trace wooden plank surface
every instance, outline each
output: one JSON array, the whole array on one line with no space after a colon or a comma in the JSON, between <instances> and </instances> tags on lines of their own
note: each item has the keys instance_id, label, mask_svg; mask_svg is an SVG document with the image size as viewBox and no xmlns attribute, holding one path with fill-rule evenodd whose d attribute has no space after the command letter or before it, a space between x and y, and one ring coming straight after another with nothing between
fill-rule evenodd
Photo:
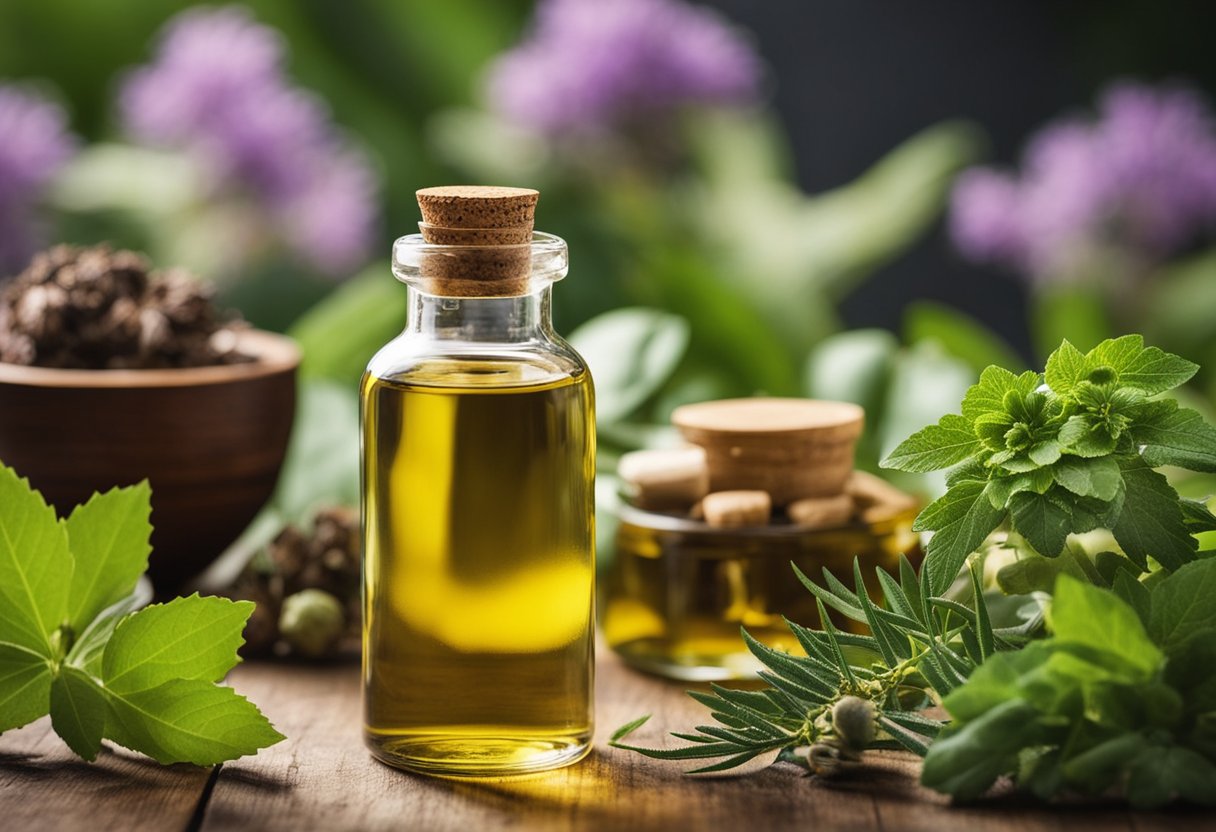
<instances>
[{"instance_id":1,"label":"wooden plank surface","mask_svg":"<svg viewBox=\"0 0 1216 832\"><path fill-rule=\"evenodd\" d=\"M1187 832L1216 826L1201 812L1132 813L1115 804L1047 808L1013 797L976 807L955 807L916 784L916 758L902 753L869 754L867 765L830 782L804 776L792 766L780 765L745 776L707 780L685 777L680 767L606 747L608 733L643 712L655 715L634 737L638 742L664 744L667 730L686 729L705 720L705 710L683 694L683 686L635 673L602 650L597 683L597 739L592 756L575 766L549 773L485 780L439 780L398 771L375 762L361 745L358 665L310 666L254 663L239 667L231 676L232 685L259 704L289 740L219 768L208 789L209 771L188 766L162 767L119 749L105 751L94 766L75 760L44 720L0 738L0 830L227 830L376 829L409 830L632 830L664 829L781 830L910 830L914 832L1082 832L1116 830Z\"/></svg>"},{"instance_id":2,"label":"wooden plank surface","mask_svg":"<svg viewBox=\"0 0 1216 832\"><path fill-rule=\"evenodd\" d=\"M93 765L76 757L53 731L48 717L21 729L5 733L0 739L0 830L7 832L59 832L117 830L161 832L165 830L183 830L189 827L212 774L211 770L188 765L164 766L106 743Z\"/></svg>"}]
</instances>

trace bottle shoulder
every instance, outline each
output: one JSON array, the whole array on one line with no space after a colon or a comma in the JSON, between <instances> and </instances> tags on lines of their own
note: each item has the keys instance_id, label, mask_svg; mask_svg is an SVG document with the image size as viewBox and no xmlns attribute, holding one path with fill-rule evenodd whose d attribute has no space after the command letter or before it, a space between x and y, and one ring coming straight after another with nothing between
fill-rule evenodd
<instances>
[{"instance_id":1,"label":"bottle shoulder","mask_svg":"<svg viewBox=\"0 0 1216 832\"><path fill-rule=\"evenodd\" d=\"M404 333L380 349L367 364L367 375L374 378L416 385L468 387L473 386L498 387L554 383L569 379L590 380L588 365L571 346L560 338L522 342L502 343L453 341L420 338Z\"/></svg>"}]
</instances>

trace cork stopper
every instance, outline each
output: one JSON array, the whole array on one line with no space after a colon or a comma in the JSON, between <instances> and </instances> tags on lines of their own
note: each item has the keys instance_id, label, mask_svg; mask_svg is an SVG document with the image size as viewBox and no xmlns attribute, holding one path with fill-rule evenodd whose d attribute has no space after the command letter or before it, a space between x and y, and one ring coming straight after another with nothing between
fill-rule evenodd
<instances>
[{"instance_id":1,"label":"cork stopper","mask_svg":"<svg viewBox=\"0 0 1216 832\"><path fill-rule=\"evenodd\" d=\"M803 498L821 498L843 494L853 468L855 443L862 433L865 412L855 404L804 399L753 398L705 402L676 408L671 418L686 440L705 449L712 491L759 490L770 493L774 506L784 506Z\"/></svg>"},{"instance_id":2,"label":"cork stopper","mask_svg":"<svg viewBox=\"0 0 1216 832\"><path fill-rule=\"evenodd\" d=\"M422 189L416 193L423 219L420 228L424 242L433 245L454 247L451 251L429 253L422 263L423 288L435 294L472 297L521 295L527 293L531 271L531 241L539 192L529 189L488 186L445 186Z\"/></svg>"}]
</instances>

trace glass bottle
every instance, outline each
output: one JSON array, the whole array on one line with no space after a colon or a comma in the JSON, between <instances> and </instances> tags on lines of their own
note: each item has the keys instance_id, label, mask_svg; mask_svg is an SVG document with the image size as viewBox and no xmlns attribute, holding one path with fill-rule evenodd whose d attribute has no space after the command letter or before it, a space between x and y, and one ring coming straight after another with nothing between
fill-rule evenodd
<instances>
[{"instance_id":1,"label":"glass bottle","mask_svg":"<svg viewBox=\"0 0 1216 832\"><path fill-rule=\"evenodd\" d=\"M592 729L594 549L594 388L585 362L553 329L550 318L551 285L567 274L567 245L554 235L528 233L532 242L514 246L438 245L414 234L395 241L393 273L409 287L407 327L372 359L362 382L364 547L364 658L365 740L375 756L391 765L439 775L495 775L546 769L572 763L588 753ZM485 295L507 286L478 274L502 276L502 264L522 264L523 272L502 296Z\"/></svg>"}]
</instances>

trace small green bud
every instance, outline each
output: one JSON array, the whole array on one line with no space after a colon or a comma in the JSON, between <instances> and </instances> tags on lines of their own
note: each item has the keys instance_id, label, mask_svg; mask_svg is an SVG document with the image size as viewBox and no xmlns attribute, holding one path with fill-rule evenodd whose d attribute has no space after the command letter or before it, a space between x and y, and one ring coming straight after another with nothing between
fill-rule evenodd
<instances>
[{"instance_id":1,"label":"small green bud","mask_svg":"<svg viewBox=\"0 0 1216 832\"><path fill-rule=\"evenodd\" d=\"M1005 434L1005 442L1008 449L1016 452L1027 449L1032 444L1033 438L1032 432L1030 426L1022 422L1018 422L1011 427Z\"/></svg>"},{"instance_id":2,"label":"small green bud","mask_svg":"<svg viewBox=\"0 0 1216 832\"><path fill-rule=\"evenodd\" d=\"M835 733L840 742L848 749L858 751L865 749L874 739L876 733L874 708L872 702L855 696L845 696L836 702L832 709L832 722Z\"/></svg>"},{"instance_id":3,"label":"small green bud","mask_svg":"<svg viewBox=\"0 0 1216 832\"><path fill-rule=\"evenodd\" d=\"M334 646L345 630L345 618L341 604L330 593L317 589L306 589L284 599L279 621L279 632L295 651L305 656L316 657L322 656Z\"/></svg>"}]
</instances>

